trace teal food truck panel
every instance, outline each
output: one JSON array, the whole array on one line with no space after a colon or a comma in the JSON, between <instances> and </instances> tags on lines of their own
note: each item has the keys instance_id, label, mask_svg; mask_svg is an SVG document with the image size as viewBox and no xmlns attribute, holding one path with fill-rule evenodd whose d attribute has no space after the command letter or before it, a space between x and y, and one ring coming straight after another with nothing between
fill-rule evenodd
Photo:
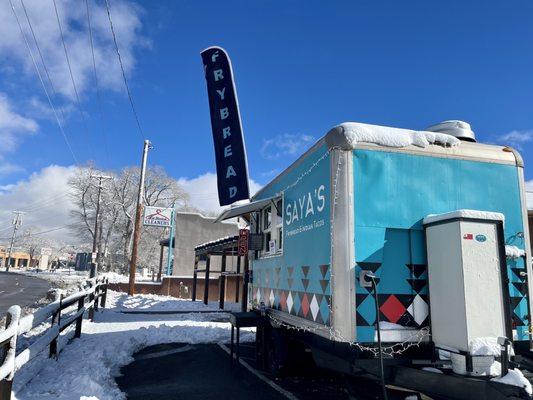
<instances>
[{"instance_id":1,"label":"teal food truck panel","mask_svg":"<svg viewBox=\"0 0 533 400\"><path fill-rule=\"evenodd\" d=\"M429 301L432 294L428 293L426 248L422 221L428 214L438 214L463 209L499 212L505 215L504 228L506 243L525 249L524 239L517 235L524 230L523 225L518 172L515 166L492 163L433 157L397 152L353 150L355 242L356 274L362 269L374 271L379 280L378 284L380 321L412 328L429 326ZM523 259L507 260L512 321L516 340L528 340L529 314L526 276L519 273L526 270ZM376 316L374 299L368 289L361 287L356 279L356 333L358 342L374 342Z\"/></svg>"},{"instance_id":2,"label":"teal food truck panel","mask_svg":"<svg viewBox=\"0 0 533 400\"><path fill-rule=\"evenodd\" d=\"M262 302L267 306L324 325L330 325L330 308L331 298L330 275L330 160L325 146L321 146L280 179L265 189L255 200L276 196L283 192L283 246L282 253L278 255L261 257L253 261L253 282L251 296L256 306Z\"/></svg>"}]
</instances>

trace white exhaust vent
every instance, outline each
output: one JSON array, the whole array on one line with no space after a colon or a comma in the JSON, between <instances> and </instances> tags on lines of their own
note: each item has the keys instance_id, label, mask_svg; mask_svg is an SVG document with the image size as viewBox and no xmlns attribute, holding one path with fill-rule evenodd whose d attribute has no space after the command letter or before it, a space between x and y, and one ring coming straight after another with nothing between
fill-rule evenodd
<instances>
[{"instance_id":1,"label":"white exhaust vent","mask_svg":"<svg viewBox=\"0 0 533 400\"><path fill-rule=\"evenodd\" d=\"M449 120L427 127L426 131L443 133L451 135L456 137L461 140L465 141L476 142L475 133L471 129L470 124L466 122L458 120Z\"/></svg>"}]
</instances>

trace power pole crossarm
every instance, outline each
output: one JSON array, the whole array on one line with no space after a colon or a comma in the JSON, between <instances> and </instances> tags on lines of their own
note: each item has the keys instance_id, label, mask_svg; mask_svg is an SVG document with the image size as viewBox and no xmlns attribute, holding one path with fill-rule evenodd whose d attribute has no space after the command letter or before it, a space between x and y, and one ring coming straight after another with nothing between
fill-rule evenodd
<instances>
[{"instance_id":1,"label":"power pole crossarm","mask_svg":"<svg viewBox=\"0 0 533 400\"><path fill-rule=\"evenodd\" d=\"M140 237L141 219L143 208L144 188L148 150L153 148L149 140L144 141L142 160L141 163L141 170L138 195L133 236L133 242L129 273L129 282L128 295L134 295L135 291L135 280L138 246Z\"/></svg>"}]
</instances>

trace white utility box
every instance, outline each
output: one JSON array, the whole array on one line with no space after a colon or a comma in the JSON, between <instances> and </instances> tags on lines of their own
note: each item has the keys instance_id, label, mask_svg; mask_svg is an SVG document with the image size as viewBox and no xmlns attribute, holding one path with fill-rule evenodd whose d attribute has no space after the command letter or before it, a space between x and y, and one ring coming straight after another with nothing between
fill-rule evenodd
<instances>
[{"instance_id":1,"label":"white utility box","mask_svg":"<svg viewBox=\"0 0 533 400\"><path fill-rule=\"evenodd\" d=\"M426 232L431 326L433 340L437 347L455 349L469 353L469 345L474 339L489 337L497 338L501 336L512 337L510 331L510 321L507 315L509 306L508 291L505 286L506 269L503 236L503 214L469 210L461 210L445 214L429 216L423 220Z\"/></svg>"}]
</instances>

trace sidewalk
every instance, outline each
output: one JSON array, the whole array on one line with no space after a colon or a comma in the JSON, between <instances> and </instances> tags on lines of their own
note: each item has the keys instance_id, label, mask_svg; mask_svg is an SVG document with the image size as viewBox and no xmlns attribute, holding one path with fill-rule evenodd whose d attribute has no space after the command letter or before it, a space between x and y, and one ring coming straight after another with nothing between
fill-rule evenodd
<instances>
[{"instance_id":1,"label":"sidewalk","mask_svg":"<svg viewBox=\"0 0 533 400\"><path fill-rule=\"evenodd\" d=\"M97 312L94 323L84 321L81 339L73 340L60 354L57 361L53 359L37 359L38 365L30 363L17 373L13 387L17 400L70 400L74 399L93 400L108 400L125 399L124 393L120 390L115 381L121 367L133 361L132 355L145 347L160 344L178 342L193 344L204 343L227 343L231 335L228 322L214 322L221 320L221 313L199 313L193 311L214 310L203 304L159 296L148 296L138 295L130 298L126 294L108 291L108 308ZM154 314L142 315L121 313L125 310L159 311L170 308L181 311L190 310L194 312L187 314ZM241 341L250 341L255 338L252 332L243 330Z\"/></svg>"}]
</instances>

